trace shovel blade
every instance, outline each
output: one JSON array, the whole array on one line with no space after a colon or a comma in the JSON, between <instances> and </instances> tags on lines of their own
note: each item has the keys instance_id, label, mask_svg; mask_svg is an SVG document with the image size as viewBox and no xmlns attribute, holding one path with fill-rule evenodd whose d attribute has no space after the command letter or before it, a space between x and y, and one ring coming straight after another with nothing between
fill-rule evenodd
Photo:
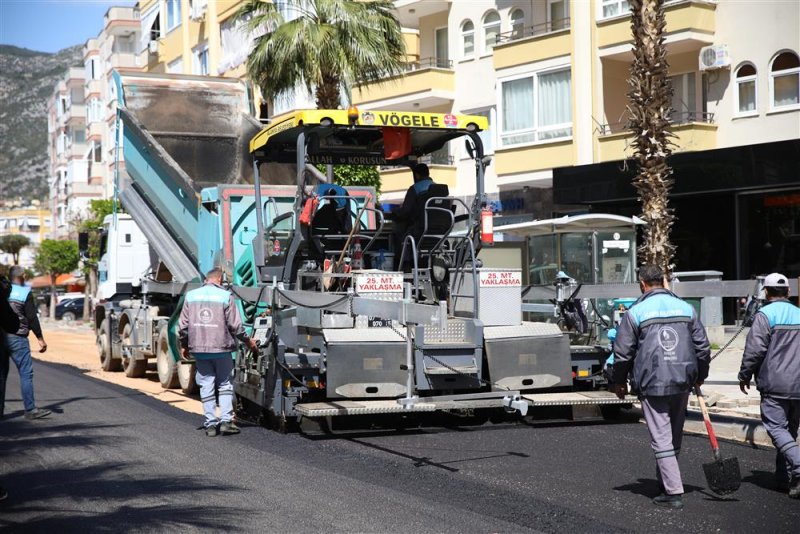
<instances>
[{"instance_id":1,"label":"shovel blade","mask_svg":"<svg viewBox=\"0 0 800 534\"><path fill-rule=\"evenodd\" d=\"M719 495L726 495L734 492L740 487L741 477L739 463L737 457L730 457L702 465L710 489Z\"/></svg>"}]
</instances>

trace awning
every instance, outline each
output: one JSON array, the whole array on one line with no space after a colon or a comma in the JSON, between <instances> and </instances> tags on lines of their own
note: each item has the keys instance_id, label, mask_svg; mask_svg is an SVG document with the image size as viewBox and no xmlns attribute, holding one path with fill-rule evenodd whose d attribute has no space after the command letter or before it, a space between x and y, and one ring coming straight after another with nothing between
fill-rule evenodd
<instances>
[{"instance_id":1,"label":"awning","mask_svg":"<svg viewBox=\"0 0 800 534\"><path fill-rule=\"evenodd\" d=\"M78 278L71 274L62 274L57 276L55 285L58 287L81 285L85 284L85 282L82 278ZM34 289L45 288L50 287L50 276L46 275L43 275L32 278L30 281L30 287Z\"/></svg>"}]
</instances>

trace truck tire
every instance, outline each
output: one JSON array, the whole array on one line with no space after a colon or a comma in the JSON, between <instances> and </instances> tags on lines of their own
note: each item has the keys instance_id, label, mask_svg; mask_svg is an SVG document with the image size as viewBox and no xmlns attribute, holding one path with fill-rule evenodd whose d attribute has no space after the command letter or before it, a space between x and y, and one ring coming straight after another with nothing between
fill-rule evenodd
<instances>
[{"instance_id":1,"label":"truck tire","mask_svg":"<svg viewBox=\"0 0 800 534\"><path fill-rule=\"evenodd\" d=\"M109 331L110 327L108 318L104 318L101 323L97 331L96 344L101 365L102 370L109 372L117 372L122 369L121 360L112 358L112 353L111 346L109 342Z\"/></svg>"},{"instance_id":2,"label":"truck tire","mask_svg":"<svg viewBox=\"0 0 800 534\"><path fill-rule=\"evenodd\" d=\"M180 364L179 362L177 373L179 379L180 387L183 393L188 394L193 394L198 393L199 389L196 383L196 369L194 363L188 364Z\"/></svg>"},{"instance_id":3,"label":"truck tire","mask_svg":"<svg viewBox=\"0 0 800 534\"><path fill-rule=\"evenodd\" d=\"M168 327L165 323L159 330L158 338L156 347L157 361L157 369L159 380L163 388L168 389L176 389L180 384L178 377L177 368L179 364L173 358L169 350Z\"/></svg>"},{"instance_id":4,"label":"truck tire","mask_svg":"<svg viewBox=\"0 0 800 534\"><path fill-rule=\"evenodd\" d=\"M132 354L128 358L123 352L122 361L122 365L125 376L132 378L138 378L145 376L147 368L147 359L136 360ZM124 326L121 338L121 340L123 347L131 344L131 337L132 327L130 323L129 323Z\"/></svg>"}]
</instances>

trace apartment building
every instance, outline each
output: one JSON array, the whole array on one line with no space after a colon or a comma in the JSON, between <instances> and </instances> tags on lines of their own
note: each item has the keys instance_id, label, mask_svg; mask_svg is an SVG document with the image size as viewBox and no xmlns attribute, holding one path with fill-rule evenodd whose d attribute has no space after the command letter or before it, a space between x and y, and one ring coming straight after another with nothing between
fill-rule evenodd
<instances>
[{"instance_id":1,"label":"apartment building","mask_svg":"<svg viewBox=\"0 0 800 534\"><path fill-rule=\"evenodd\" d=\"M19 256L19 265L26 268L33 268L36 251L39 243L48 236L51 229L52 216L50 209L42 209L38 204L27 206L3 206L0 210L0 236L9 235L21 235L30 239L31 245L21 249ZM13 265L13 258L10 253L0 252L0 264Z\"/></svg>"},{"instance_id":2,"label":"apartment building","mask_svg":"<svg viewBox=\"0 0 800 534\"><path fill-rule=\"evenodd\" d=\"M628 0L517 0L475 1L396 0L398 16L409 37L409 54L417 58L409 63L407 75L354 89L353 95L359 107L481 114L488 116L491 130L483 135L492 160L485 183L497 215L509 222L588 210L634 214L638 206L626 158L632 154L625 116L628 71L632 58ZM800 180L796 168L800 137L800 61L800 2L769 0L757 3L701 0L666 0L666 43L674 91L672 116L675 139L676 192L685 192L687 201L674 200L678 218L675 229L683 268L717 268L727 276L741 276L781 267L791 276L800 275L800 260L789 251L800 247ZM432 175L459 196L474 192L474 172L461 145L453 143L432 161ZM400 199L410 180L407 170L383 170L384 201ZM752 230L751 224L771 219L770 229ZM760 160L748 162L740 147L747 147ZM765 254L753 247L758 240L773 253ZM696 231L714 225L713 234ZM721 211L719 216L711 215L710 205ZM705 185L699 186L698 174L704 176ZM738 161L723 168L721 161Z\"/></svg>"},{"instance_id":3,"label":"apartment building","mask_svg":"<svg viewBox=\"0 0 800 534\"><path fill-rule=\"evenodd\" d=\"M90 186L86 172L86 158L87 144L84 81L84 70L80 68L70 68L56 86L47 106L48 122L48 148L49 162L50 208L53 225L51 229L55 236L66 236L70 221L88 204L88 200L94 192Z\"/></svg>"},{"instance_id":4,"label":"apartment building","mask_svg":"<svg viewBox=\"0 0 800 534\"><path fill-rule=\"evenodd\" d=\"M50 168L50 205L53 223L51 230L54 237L66 237L72 230L71 225L84 216L91 200L111 197L113 193L116 156L115 152L116 121L116 92L111 75L112 70L141 69L137 63L136 46L140 24L137 10L129 7L112 7L105 13L103 28L97 37L87 40L83 50L84 67L71 67L65 77L56 87L48 105L48 120Z\"/></svg>"}]
</instances>

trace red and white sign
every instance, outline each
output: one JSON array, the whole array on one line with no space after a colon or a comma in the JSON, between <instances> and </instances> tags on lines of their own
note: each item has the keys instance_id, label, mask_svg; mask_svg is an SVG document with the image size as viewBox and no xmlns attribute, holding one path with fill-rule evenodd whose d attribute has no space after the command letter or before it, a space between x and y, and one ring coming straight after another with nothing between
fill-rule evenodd
<instances>
[{"instance_id":1,"label":"red and white sign","mask_svg":"<svg viewBox=\"0 0 800 534\"><path fill-rule=\"evenodd\" d=\"M403 293L403 277L401 273L396 274L384 274L355 276L355 290L357 294L372 293Z\"/></svg>"},{"instance_id":2,"label":"red and white sign","mask_svg":"<svg viewBox=\"0 0 800 534\"><path fill-rule=\"evenodd\" d=\"M479 276L479 287L521 287L521 271L480 271Z\"/></svg>"},{"instance_id":3,"label":"red and white sign","mask_svg":"<svg viewBox=\"0 0 800 534\"><path fill-rule=\"evenodd\" d=\"M451 114L446 114L444 117L444 122L447 127L457 127L458 121L457 117L455 115Z\"/></svg>"}]
</instances>

